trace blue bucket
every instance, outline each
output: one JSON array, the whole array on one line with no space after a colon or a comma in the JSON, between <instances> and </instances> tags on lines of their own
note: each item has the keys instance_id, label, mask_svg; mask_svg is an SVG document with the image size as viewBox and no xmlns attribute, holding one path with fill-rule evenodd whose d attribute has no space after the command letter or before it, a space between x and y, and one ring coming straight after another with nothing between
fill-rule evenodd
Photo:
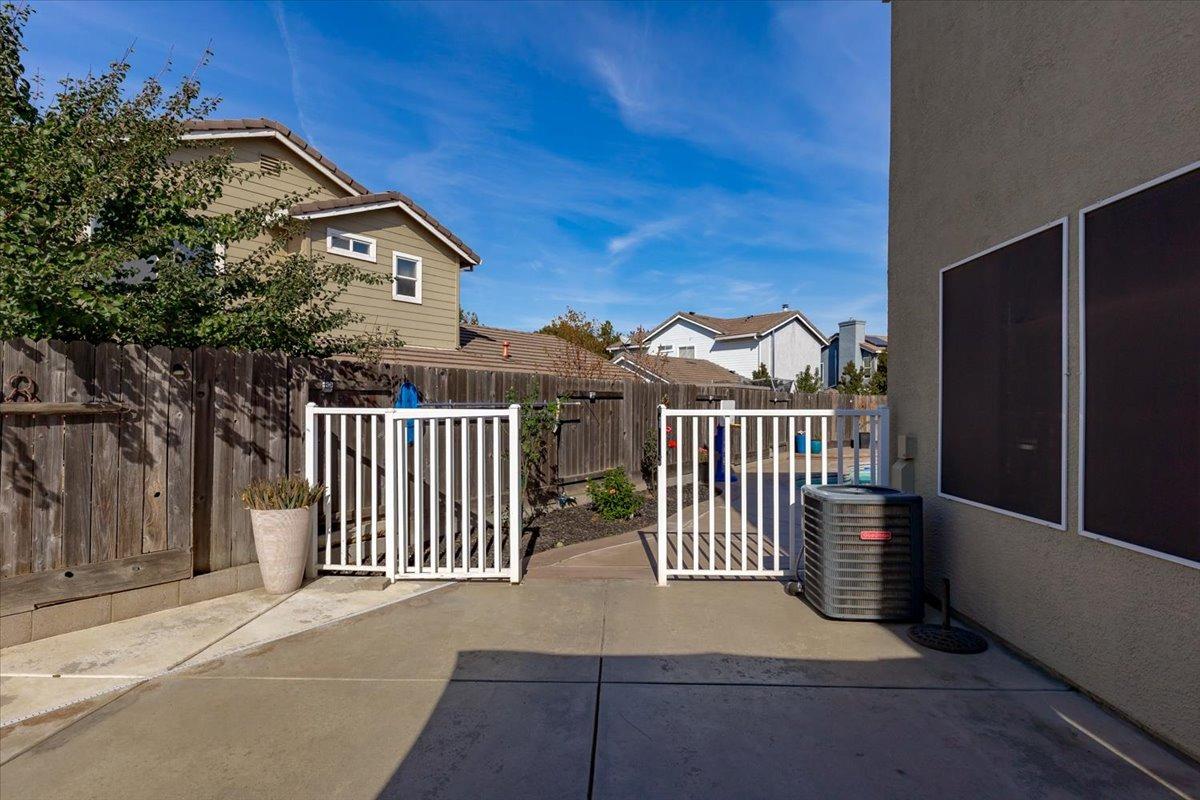
<instances>
[{"instance_id":1,"label":"blue bucket","mask_svg":"<svg viewBox=\"0 0 1200 800\"><path fill-rule=\"evenodd\" d=\"M803 454L805 451L805 434L795 434L795 452ZM808 451L814 454L820 454L822 451L822 442L818 440L811 441L811 449Z\"/></svg>"}]
</instances>

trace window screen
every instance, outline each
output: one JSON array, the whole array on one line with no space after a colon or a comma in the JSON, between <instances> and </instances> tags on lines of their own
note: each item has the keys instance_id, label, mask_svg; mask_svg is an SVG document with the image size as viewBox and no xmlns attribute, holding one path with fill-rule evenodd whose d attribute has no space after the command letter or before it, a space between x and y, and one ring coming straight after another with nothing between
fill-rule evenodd
<instances>
[{"instance_id":1,"label":"window screen","mask_svg":"<svg viewBox=\"0 0 1200 800\"><path fill-rule=\"evenodd\" d=\"M940 490L943 494L1056 525L1063 524L1063 391L1063 268L1065 221L943 270L942 279Z\"/></svg>"},{"instance_id":2,"label":"window screen","mask_svg":"<svg viewBox=\"0 0 1200 800\"><path fill-rule=\"evenodd\" d=\"M1083 213L1084 406L1082 527L1085 531L1200 563L1200 168Z\"/></svg>"}]
</instances>

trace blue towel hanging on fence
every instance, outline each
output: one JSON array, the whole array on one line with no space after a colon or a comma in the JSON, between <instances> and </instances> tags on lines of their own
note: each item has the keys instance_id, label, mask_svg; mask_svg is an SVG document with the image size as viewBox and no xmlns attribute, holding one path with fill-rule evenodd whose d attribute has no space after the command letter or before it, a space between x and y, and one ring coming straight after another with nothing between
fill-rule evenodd
<instances>
[{"instance_id":1,"label":"blue towel hanging on fence","mask_svg":"<svg viewBox=\"0 0 1200 800\"><path fill-rule=\"evenodd\" d=\"M420 407L420 398L418 388L406 378L402 382L398 390L394 403L394 408L410 408L414 409ZM406 423L406 440L410 445L414 440L414 421L409 419Z\"/></svg>"}]
</instances>

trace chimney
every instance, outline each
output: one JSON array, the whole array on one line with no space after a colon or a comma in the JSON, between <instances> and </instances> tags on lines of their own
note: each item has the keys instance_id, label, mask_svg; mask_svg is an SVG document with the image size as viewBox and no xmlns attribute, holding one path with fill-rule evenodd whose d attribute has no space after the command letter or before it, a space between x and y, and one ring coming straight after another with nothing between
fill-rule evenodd
<instances>
[{"instance_id":1,"label":"chimney","mask_svg":"<svg viewBox=\"0 0 1200 800\"><path fill-rule=\"evenodd\" d=\"M783 303L782 306L781 310L785 311L790 310L790 305L787 303Z\"/></svg>"},{"instance_id":2,"label":"chimney","mask_svg":"<svg viewBox=\"0 0 1200 800\"><path fill-rule=\"evenodd\" d=\"M864 365L861 353L861 346L865 339L865 321L850 319L839 324L838 345L838 376L832 376L836 382L847 364L854 363L859 369Z\"/></svg>"},{"instance_id":3,"label":"chimney","mask_svg":"<svg viewBox=\"0 0 1200 800\"><path fill-rule=\"evenodd\" d=\"M510 343L507 339L502 342L502 358L506 360L510 358Z\"/></svg>"}]
</instances>

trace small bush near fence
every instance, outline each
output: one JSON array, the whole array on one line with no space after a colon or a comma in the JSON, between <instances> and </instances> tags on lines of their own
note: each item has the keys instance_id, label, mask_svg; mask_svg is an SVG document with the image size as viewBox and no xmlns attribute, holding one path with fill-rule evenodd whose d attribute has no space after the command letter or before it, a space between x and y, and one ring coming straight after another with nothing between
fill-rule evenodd
<instances>
[{"instance_id":1,"label":"small bush near fence","mask_svg":"<svg viewBox=\"0 0 1200 800\"><path fill-rule=\"evenodd\" d=\"M597 512L606 520L629 519L639 510L645 501L645 497L639 493L625 471L620 468L613 468L605 473L601 479L588 482L588 494Z\"/></svg>"}]
</instances>

